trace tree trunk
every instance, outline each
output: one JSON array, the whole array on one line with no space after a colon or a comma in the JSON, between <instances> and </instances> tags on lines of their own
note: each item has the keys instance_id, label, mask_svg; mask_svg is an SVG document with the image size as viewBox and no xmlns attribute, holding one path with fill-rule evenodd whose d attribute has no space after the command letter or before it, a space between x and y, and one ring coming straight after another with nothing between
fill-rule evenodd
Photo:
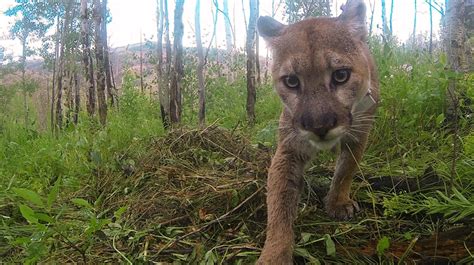
<instances>
[{"instance_id":1,"label":"tree trunk","mask_svg":"<svg viewBox=\"0 0 474 265\"><path fill-rule=\"evenodd\" d=\"M390 37L392 37L393 31L393 20L394 4L394 0L391 0L390 15L389 21Z\"/></svg>"},{"instance_id":2,"label":"tree trunk","mask_svg":"<svg viewBox=\"0 0 474 265\"><path fill-rule=\"evenodd\" d=\"M387 43L387 38L389 34L388 33L389 30L387 25L386 10L386 4L385 0L381 0L382 12L381 10L382 22L382 36L385 43Z\"/></svg>"},{"instance_id":3,"label":"tree trunk","mask_svg":"<svg viewBox=\"0 0 474 265\"><path fill-rule=\"evenodd\" d=\"M116 102L115 87L112 81L110 62L109 55L108 39L107 26L107 1L109 0L102 0L102 25L101 30L103 43L104 55L104 65L106 81L107 92L109 100L111 106L115 106Z\"/></svg>"},{"instance_id":4,"label":"tree trunk","mask_svg":"<svg viewBox=\"0 0 474 265\"><path fill-rule=\"evenodd\" d=\"M261 75L260 62L259 43L259 38L256 32L255 43L256 58L255 63L256 68L257 84L260 85L261 85ZM258 19L259 13L259 0L257 0L257 5L256 12L257 12L256 16Z\"/></svg>"},{"instance_id":5,"label":"tree trunk","mask_svg":"<svg viewBox=\"0 0 474 265\"><path fill-rule=\"evenodd\" d=\"M433 25L432 8L433 10L432 4L432 0L429 0L429 8L430 26L430 31L429 48L429 53L432 54L433 46L432 47L433 33Z\"/></svg>"},{"instance_id":6,"label":"tree trunk","mask_svg":"<svg viewBox=\"0 0 474 265\"><path fill-rule=\"evenodd\" d=\"M183 39L184 27L182 19L183 11L184 0L177 0L176 3L174 15L174 38L173 49L174 47L173 73L170 91L170 117L172 123L179 123L181 119L182 104L181 93L181 84L184 73L183 64L183 47L182 43Z\"/></svg>"},{"instance_id":7,"label":"tree trunk","mask_svg":"<svg viewBox=\"0 0 474 265\"><path fill-rule=\"evenodd\" d=\"M29 113L28 98L27 96L28 92L26 86L26 62L27 44L27 40L29 33L28 34L28 29L23 29L23 32L21 40L22 44L21 68L21 74L22 86L25 116L25 121L24 119L25 124L25 128L27 128L28 130L29 124Z\"/></svg>"},{"instance_id":8,"label":"tree trunk","mask_svg":"<svg viewBox=\"0 0 474 265\"><path fill-rule=\"evenodd\" d=\"M258 9L257 0L250 0L249 16L249 20L247 32L246 50L247 56L247 99L246 108L249 125L253 125L255 122L255 113L256 91L256 71L255 67L256 65L255 50L256 28L256 24L258 13Z\"/></svg>"},{"instance_id":9,"label":"tree trunk","mask_svg":"<svg viewBox=\"0 0 474 265\"><path fill-rule=\"evenodd\" d=\"M57 68L59 57L60 34L60 20L59 16L57 16L56 21L56 27L55 52L53 68L52 87L51 98L50 119L51 126L51 130L53 133L56 131L55 120L55 107L54 109L55 101L55 93L57 74Z\"/></svg>"},{"instance_id":10,"label":"tree trunk","mask_svg":"<svg viewBox=\"0 0 474 265\"><path fill-rule=\"evenodd\" d=\"M73 107L73 96L72 91L73 93L72 86L73 81L72 77L69 62L70 64L69 59L66 65L65 63L65 68L68 68L65 71L64 84L63 88L64 92L64 96L65 100L64 99L65 115L65 127L68 127L70 123L71 119L71 115ZM68 55L70 54L67 48L66 50L66 54ZM68 58L68 56L65 57Z\"/></svg>"},{"instance_id":11,"label":"tree trunk","mask_svg":"<svg viewBox=\"0 0 474 265\"><path fill-rule=\"evenodd\" d=\"M110 74L112 86L114 90L113 89L113 94L115 97L115 106L117 109L118 111L119 107L119 93L116 85L114 73L114 68L113 64L112 64L109 59L110 69L109 68Z\"/></svg>"},{"instance_id":12,"label":"tree trunk","mask_svg":"<svg viewBox=\"0 0 474 265\"><path fill-rule=\"evenodd\" d=\"M163 88L164 105L163 103L165 113L164 114L167 118L166 122L164 123L164 127L167 128L171 125L170 108L171 110L170 103L170 83L171 75L172 53L170 37L169 23L168 0L163 0L164 6L163 12L164 24L165 46L166 55L164 59L164 64L165 72L163 76Z\"/></svg>"},{"instance_id":13,"label":"tree trunk","mask_svg":"<svg viewBox=\"0 0 474 265\"><path fill-rule=\"evenodd\" d=\"M89 116L93 117L95 113L96 103L96 91L94 79L93 61L92 58L90 45L89 18L89 12L87 6L87 0L81 0L81 42L83 51L82 52L82 59L84 67L84 71L86 83L88 87L87 92L87 111Z\"/></svg>"},{"instance_id":14,"label":"tree trunk","mask_svg":"<svg viewBox=\"0 0 474 265\"><path fill-rule=\"evenodd\" d=\"M197 71L199 91L199 112L198 116L199 120L199 124L202 128L205 124L205 89L204 72L203 74L204 68L204 59L202 43L201 38L200 13L200 0L196 0L195 19L195 31L197 50L198 60Z\"/></svg>"},{"instance_id":15,"label":"tree trunk","mask_svg":"<svg viewBox=\"0 0 474 265\"><path fill-rule=\"evenodd\" d=\"M80 93L79 77L76 70L73 74L74 76L74 92L75 97L74 104L74 110L73 121L77 126L80 109L81 100Z\"/></svg>"},{"instance_id":16,"label":"tree trunk","mask_svg":"<svg viewBox=\"0 0 474 265\"><path fill-rule=\"evenodd\" d=\"M223 11L225 26L226 45L226 49L229 54L231 53L233 49L232 34L230 19L229 15L228 4L228 0L223 0Z\"/></svg>"},{"instance_id":17,"label":"tree trunk","mask_svg":"<svg viewBox=\"0 0 474 265\"><path fill-rule=\"evenodd\" d=\"M57 74L57 81L56 112L56 126L58 130L62 129L63 123L63 110L62 106L63 84L63 77L65 70L65 46L67 34L67 26L69 23L69 11L66 7L65 16L62 26L61 33L61 38L59 52L59 64Z\"/></svg>"},{"instance_id":18,"label":"tree trunk","mask_svg":"<svg viewBox=\"0 0 474 265\"><path fill-rule=\"evenodd\" d=\"M413 37L413 41L412 45L414 49L416 46L416 33L417 17L417 0L414 0L414 16L413 31L412 35Z\"/></svg>"},{"instance_id":19,"label":"tree trunk","mask_svg":"<svg viewBox=\"0 0 474 265\"><path fill-rule=\"evenodd\" d=\"M95 43L96 69L96 78L98 102L99 116L100 123L104 125L106 124L107 114L107 104L105 94L105 80L104 57L103 59L104 50L103 41L101 31L101 23L105 23L102 20L101 4L100 0L94 0L94 11L95 33Z\"/></svg>"},{"instance_id":20,"label":"tree trunk","mask_svg":"<svg viewBox=\"0 0 474 265\"><path fill-rule=\"evenodd\" d=\"M231 21L230 21L228 5L228 0L224 0L223 3L224 6L223 15L225 23L226 43L226 47L228 63L227 75L229 83L233 83L235 78L235 75L233 70L234 68L234 45L232 37L233 37L234 33L232 30Z\"/></svg>"},{"instance_id":21,"label":"tree trunk","mask_svg":"<svg viewBox=\"0 0 474 265\"><path fill-rule=\"evenodd\" d=\"M466 4L465 0L453 1L449 1L446 10L446 22L445 33L446 39L444 42L446 52L448 56L448 62L452 71L456 73L464 73L469 71L469 48L467 44L467 30L465 25L466 17ZM447 102L446 117L448 121L451 121L455 128L457 125L457 121L461 113L459 113L460 105L464 105L470 108L470 104L460 104L460 101L468 101L465 90L457 83L456 77L450 79L446 97Z\"/></svg>"},{"instance_id":22,"label":"tree trunk","mask_svg":"<svg viewBox=\"0 0 474 265\"><path fill-rule=\"evenodd\" d=\"M372 3L372 1L369 1L371 13L369 28L369 38L372 35L373 27L374 14L375 8L375 3Z\"/></svg>"},{"instance_id":23,"label":"tree trunk","mask_svg":"<svg viewBox=\"0 0 474 265\"><path fill-rule=\"evenodd\" d=\"M140 86L142 94L144 93L144 89L143 72L143 40L142 42L143 35L141 29L140 32L140 54L139 61L140 69L139 67L140 81Z\"/></svg>"},{"instance_id":24,"label":"tree trunk","mask_svg":"<svg viewBox=\"0 0 474 265\"><path fill-rule=\"evenodd\" d=\"M169 88L164 78L163 65L163 41L164 19L164 4L163 0L157 0L157 9L156 13L157 17L157 73L158 87L157 91L160 104L160 111L162 123L165 130L169 128L169 98L165 96L169 94L168 90Z\"/></svg>"},{"instance_id":25,"label":"tree trunk","mask_svg":"<svg viewBox=\"0 0 474 265\"><path fill-rule=\"evenodd\" d=\"M63 49L61 48L60 60L58 69L57 78L57 88L56 93L57 91L56 102L56 123L55 125L58 131L62 128L62 120L63 122L62 115L62 95L63 89L62 82L64 61L63 54L62 56Z\"/></svg>"},{"instance_id":26,"label":"tree trunk","mask_svg":"<svg viewBox=\"0 0 474 265\"><path fill-rule=\"evenodd\" d=\"M244 0L241 0L242 11L244 23L245 29L248 29L248 25L247 20L246 13L245 9Z\"/></svg>"},{"instance_id":27,"label":"tree trunk","mask_svg":"<svg viewBox=\"0 0 474 265\"><path fill-rule=\"evenodd\" d=\"M214 16L213 34L210 42L214 41L215 51L215 59L217 67L217 69L216 67L218 77L221 77L222 75L221 62L219 56L218 38L217 35L217 26L218 20L219 8L217 0L213 0L214 4L211 10L213 12Z\"/></svg>"}]
</instances>

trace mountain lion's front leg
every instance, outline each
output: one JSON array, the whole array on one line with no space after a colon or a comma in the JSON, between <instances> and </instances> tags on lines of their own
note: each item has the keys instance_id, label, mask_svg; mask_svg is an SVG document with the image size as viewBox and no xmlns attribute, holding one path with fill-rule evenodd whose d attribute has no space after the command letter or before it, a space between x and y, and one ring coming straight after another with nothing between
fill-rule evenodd
<instances>
[{"instance_id":1,"label":"mountain lion's front leg","mask_svg":"<svg viewBox=\"0 0 474 265\"><path fill-rule=\"evenodd\" d=\"M325 199L325 207L329 216L336 219L344 220L354 217L355 212L359 211L359 207L356 201L352 200L350 196L351 185L353 176L358 167L359 162L360 162L367 142L368 132L357 136L358 141L341 141L341 152L337 161L336 168L331 184L330 189Z\"/></svg>"},{"instance_id":2,"label":"mountain lion's front leg","mask_svg":"<svg viewBox=\"0 0 474 265\"><path fill-rule=\"evenodd\" d=\"M305 163L304 159L293 152L285 149L285 147L279 146L274 157L268 174L267 187L267 208L268 216L267 222L266 241L262 252L257 264L285 265L289 264L293 264L293 246L294 240L293 225L297 212L297 206L303 185L303 179L302 177Z\"/></svg>"}]
</instances>

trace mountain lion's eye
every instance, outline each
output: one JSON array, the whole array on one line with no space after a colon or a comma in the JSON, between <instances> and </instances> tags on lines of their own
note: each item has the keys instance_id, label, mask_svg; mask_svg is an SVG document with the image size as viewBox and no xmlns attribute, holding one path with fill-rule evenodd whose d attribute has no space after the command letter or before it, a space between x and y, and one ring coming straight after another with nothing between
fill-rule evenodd
<instances>
[{"instance_id":1,"label":"mountain lion's eye","mask_svg":"<svg viewBox=\"0 0 474 265\"><path fill-rule=\"evenodd\" d=\"M349 69L341 69L333 72L332 77L332 81L335 85L339 85L343 84L349 80L350 76L351 73Z\"/></svg>"},{"instance_id":2,"label":"mountain lion's eye","mask_svg":"<svg viewBox=\"0 0 474 265\"><path fill-rule=\"evenodd\" d=\"M300 85L300 82L297 76L293 75L288 75L283 78L283 80L286 86L291 89L298 89Z\"/></svg>"}]
</instances>

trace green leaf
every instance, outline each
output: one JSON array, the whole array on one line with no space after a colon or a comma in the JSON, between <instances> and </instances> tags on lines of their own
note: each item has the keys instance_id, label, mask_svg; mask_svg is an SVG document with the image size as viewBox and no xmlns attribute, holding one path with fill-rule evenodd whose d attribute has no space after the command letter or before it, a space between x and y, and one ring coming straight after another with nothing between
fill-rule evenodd
<instances>
[{"instance_id":1,"label":"green leaf","mask_svg":"<svg viewBox=\"0 0 474 265\"><path fill-rule=\"evenodd\" d=\"M128 206L124 206L122 207L121 207L117 210L114 212L114 216L117 220L121 220L120 219L124 212L125 214L126 210L127 212Z\"/></svg>"},{"instance_id":2,"label":"green leaf","mask_svg":"<svg viewBox=\"0 0 474 265\"><path fill-rule=\"evenodd\" d=\"M33 191L28 189L22 188L13 188L13 190L17 195L30 202L42 208L44 208L44 204L42 199L40 195Z\"/></svg>"},{"instance_id":3,"label":"green leaf","mask_svg":"<svg viewBox=\"0 0 474 265\"><path fill-rule=\"evenodd\" d=\"M299 256L304 258L308 261L306 264L316 265L320 265L321 264L319 260L310 254L308 250L304 248L300 248L298 247L294 249L294 254L295 256Z\"/></svg>"},{"instance_id":4,"label":"green leaf","mask_svg":"<svg viewBox=\"0 0 474 265\"><path fill-rule=\"evenodd\" d=\"M336 253L336 249L335 244L330 235L326 234L324 236L326 248L326 252L328 256L330 256L334 257Z\"/></svg>"},{"instance_id":5,"label":"green leaf","mask_svg":"<svg viewBox=\"0 0 474 265\"><path fill-rule=\"evenodd\" d=\"M301 234L301 238L300 243L307 243L313 234L311 233L302 232Z\"/></svg>"},{"instance_id":6,"label":"green leaf","mask_svg":"<svg viewBox=\"0 0 474 265\"><path fill-rule=\"evenodd\" d=\"M75 198L71 199L71 202L77 205L78 206L86 208L93 210L94 209L91 204L87 201L83 199L79 198Z\"/></svg>"},{"instance_id":7,"label":"green leaf","mask_svg":"<svg viewBox=\"0 0 474 265\"><path fill-rule=\"evenodd\" d=\"M19 238L15 238L15 240L10 243L15 246L16 245L20 245L27 244L31 242L31 238L29 237L17 237Z\"/></svg>"},{"instance_id":8,"label":"green leaf","mask_svg":"<svg viewBox=\"0 0 474 265\"><path fill-rule=\"evenodd\" d=\"M39 221L40 220L43 221L47 223L54 223L54 219L49 216L48 214L42 213L35 213L35 215Z\"/></svg>"},{"instance_id":9,"label":"green leaf","mask_svg":"<svg viewBox=\"0 0 474 265\"><path fill-rule=\"evenodd\" d=\"M213 265L216 264L218 259L217 259L216 255L213 250L209 250L205 255L204 257L204 261L201 261L201 264L209 265ZM205 260L205 264L204 262Z\"/></svg>"},{"instance_id":10,"label":"green leaf","mask_svg":"<svg viewBox=\"0 0 474 265\"><path fill-rule=\"evenodd\" d=\"M22 215L29 223L34 224L38 223L38 219L35 214L34 210L29 207L29 206L22 204L18 206Z\"/></svg>"},{"instance_id":11,"label":"green leaf","mask_svg":"<svg viewBox=\"0 0 474 265\"><path fill-rule=\"evenodd\" d=\"M455 196L461 201L467 204L468 204L472 203L460 192L455 188L451 189L453 190Z\"/></svg>"},{"instance_id":12,"label":"green leaf","mask_svg":"<svg viewBox=\"0 0 474 265\"><path fill-rule=\"evenodd\" d=\"M57 197L59 193L60 180L59 177L57 181L56 181L54 186L53 186L48 194L47 199L47 207L50 209L55 201L56 201Z\"/></svg>"},{"instance_id":13,"label":"green leaf","mask_svg":"<svg viewBox=\"0 0 474 265\"><path fill-rule=\"evenodd\" d=\"M410 240L414 237L413 236L411 232L405 232L403 235L403 236L406 240Z\"/></svg>"},{"instance_id":14,"label":"green leaf","mask_svg":"<svg viewBox=\"0 0 474 265\"><path fill-rule=\"evenodd\" d=\"M442 123L445 119L445 117L443 113L439 115L438 115L436 119L436 123L439 125L442 124Z\"/></svg>"},{"instance_id":15,"label":"green leaf","mask_svg":"<svg viewBox=\"0 0 474 265\"><path fill-rule=\"evenodd\" d=\"M389 239L387 236L384 236L378 241L376 249L379 256L383 255L385 251L389 248L390 244Z\"/></svg>"}]
</instances>

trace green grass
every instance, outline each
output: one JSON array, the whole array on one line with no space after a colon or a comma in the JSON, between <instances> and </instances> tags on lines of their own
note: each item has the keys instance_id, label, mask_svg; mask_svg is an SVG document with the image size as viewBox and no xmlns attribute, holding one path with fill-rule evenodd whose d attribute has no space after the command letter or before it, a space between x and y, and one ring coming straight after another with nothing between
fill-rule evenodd
<instances>
[{"instance_id":1,"label":"green grass","mask_svg":"<svg viewBox=\"0 0 474 265\"><path fill-rule=\"evenodd\" d=\"M185 79L183 123L188 129L178 134L168 136L162 129L158 103L141 94L133 85L134 79L128 75L122 88L120 107L109 112L107 127L103 128L82 112L78 126L70 125L57 135L39 129L34 118L36 110L32 109L31 124L25 129L21 94L12 97L0 117L0 263L122 262L173 261L184 264L192 262L207 264L227 263L244 264L255 261L262 243L265 215L262 190L265 170L271 151L262 159L252 156L263 146L274 148L281 104L270 84L263 84L257 91L257 121L254 127L247 126L245 108L246 93L245 80L240 78L230 85L224 78L207 79L207 123L226 128L227 145L218 137L197 130L197 108L196 79ZM364 209L354 221L336 222L328 219L321 207L320 192L327 187L334 160L334 155L324 153L316 158L305 177L308 186L302 198L295 228L297 239L295 253L298 262L381 263L395 263L394 252L405 260L413 259L413 251L418 251L416 241L424 242L434 233L471 225L474 215L474 137L468 120L463 120L457 136L447 132L444 121L444 94L451 74L445 72L445 55L408 51L394 45L388 53L376 41L371 46L379 68L382 100L358 179L353 186L354 194ZM378 190L368 185L381 176L395 183L399 181L418 184L416 191ZM438 178L436 187L424 187L427 168L432 168ZM472 73L457 80L470 97L474 96L468 84L473 80ZM200 232L187 236L178 243L174 240L200 228ZM230 212L220 223L211 221ZM472 261L472 254L465 254L464 262ZM413 66L411 71L403 70L404 63ZM250 142L236 142L243 136ZM239 158L248 151L249 158Z\"/></svg>"}]
</instances>

